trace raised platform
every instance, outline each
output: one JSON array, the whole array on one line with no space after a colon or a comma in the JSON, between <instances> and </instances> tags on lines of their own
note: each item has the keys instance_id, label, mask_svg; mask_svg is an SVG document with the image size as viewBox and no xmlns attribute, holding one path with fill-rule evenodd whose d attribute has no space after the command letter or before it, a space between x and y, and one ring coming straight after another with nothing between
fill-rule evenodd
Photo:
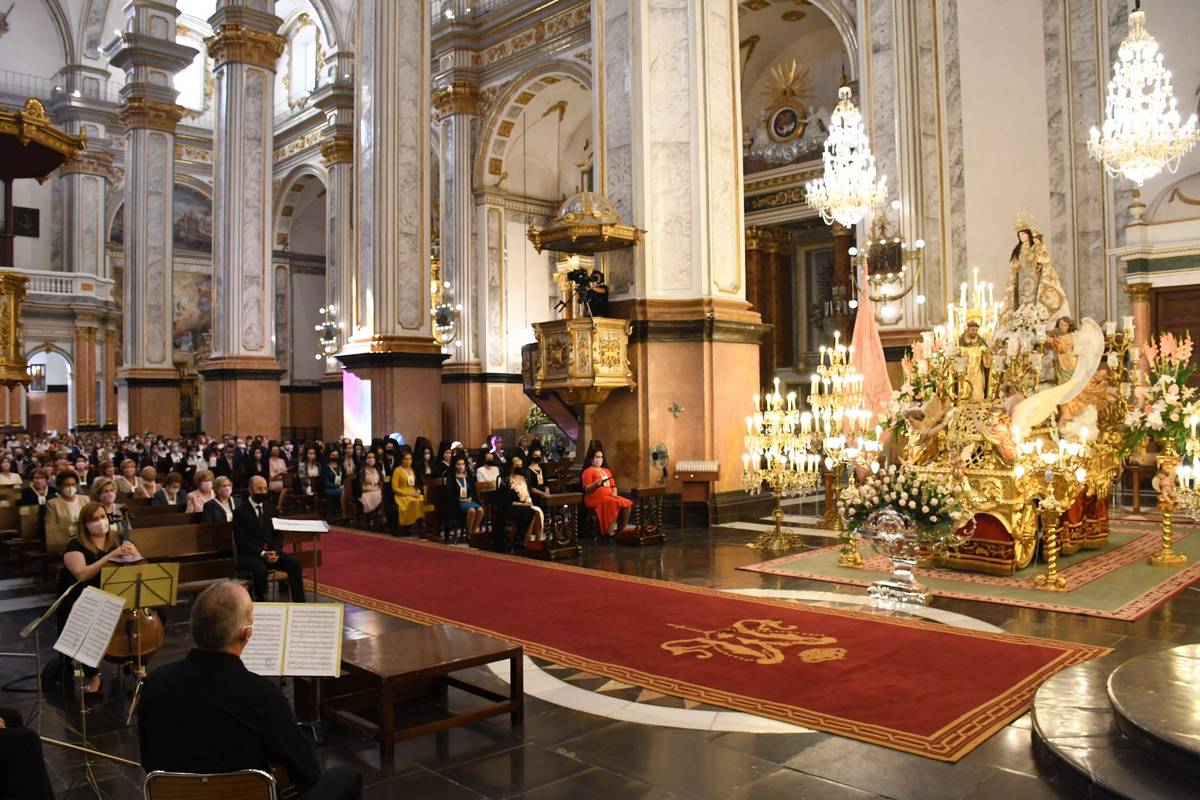
<instances>
[{"instance_id":1,"label":"raised platform","mask_svg":"<svg viewBox=\"0 0 1200 800\"><path fill-rule=\"evenodd\" d=\"M1196 795L1196 777L1200 772L1200 707L1193 684L1200 667L1200 645L1188 645L1134 657L1118 665L1111 656L1064 669L1044 683L1035 696L1031 717L1035 752L1040 762L1081 784L1088 796L1165 800Z\"/></svg>"}]
</instances>

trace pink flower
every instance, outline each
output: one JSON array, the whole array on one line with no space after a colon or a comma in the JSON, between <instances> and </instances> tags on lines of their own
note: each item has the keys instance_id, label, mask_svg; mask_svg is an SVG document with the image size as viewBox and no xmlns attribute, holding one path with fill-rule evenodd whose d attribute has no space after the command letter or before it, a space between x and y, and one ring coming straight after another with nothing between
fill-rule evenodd
<instances>
[{"instance_id":1,"label":"pink flower","mask_svg":"<svg viewBox=\"0 0 1200 800\"><path fill-rule=\"evenodd\" d=\"M1158 347L1152 342L1148 342L1144 348L1145 355L1149 362L1152 363L1157 359L1158 353Z\"/></svg>"},{"instance_id":2,"label":"pink flower","mask_svg":"<svg viewBox=\"0 0 1200 800\"><path fill-rule=\"evenodd\" d=\"M1173 360L1176 352L1177 346L1175 338L1172 333L1168 332L1160 335L1160 350L1162 358L1169 361Z\"/></svg>"},{"instance_id":3,"label":"pink flower","mask_svg":"<svg viewBox=\"0 0 1200 800\"><path fill-rule=\"evenodd\" d=\"M1181 364L1185 364L1191 360L1193 348L1193 343L1189 333L1183 339L1179 344L1176 354L1178 360Z\"/></svg>"}]
</instances>

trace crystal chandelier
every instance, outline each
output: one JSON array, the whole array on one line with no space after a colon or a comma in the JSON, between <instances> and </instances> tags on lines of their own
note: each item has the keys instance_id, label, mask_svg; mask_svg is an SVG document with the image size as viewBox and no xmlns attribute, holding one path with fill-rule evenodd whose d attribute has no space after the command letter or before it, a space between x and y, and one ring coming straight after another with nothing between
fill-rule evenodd
<instances>
[{"instance_id":1,"label":"crystal chandelier","mask_svg":"<svg viewBox=\"0 0 1200 800\"><path fill-rule=\"evenodd\" d=\"M1181 157L1194 146L1200 134L1197 130L1197 117L1193 113L1183 125L1171 84L1171 72L1165 69L1157 42L1144 27L1145 17L1138 0L1129 18L1129 31L1119 48L1118 60L1114 62L1112 79L1109 83L1103 131L1092 126L1088 148L1091 156L1101 161L1112 178L1127 177L1139 186L1160 173L1164 166L1172 173L1178 168Z\"/></svg>"},{"instance_id":2,"label":"crystal chandelier","mask_svg":"<svg viewBox=\"0 0 1200 800\"><path fill-rule=\"evenodd\" d=\"M875 164L860 112L853 103L849 86L839 88L839 102L830 118L830 132L825 144L823 156L824 177L806 183L806 195L809 206L818 209L826 225L835 221L846 227L853 227L874 207L886 198L886 175L876 180Z\"/></svg>"}]
</instances>

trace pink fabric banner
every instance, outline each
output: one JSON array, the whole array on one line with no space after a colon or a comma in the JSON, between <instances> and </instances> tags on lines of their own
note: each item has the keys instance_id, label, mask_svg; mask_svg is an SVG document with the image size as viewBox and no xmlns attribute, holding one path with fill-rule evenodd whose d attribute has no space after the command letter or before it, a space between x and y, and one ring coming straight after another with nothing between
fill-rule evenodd
<instances>
[{"instance_id":1,"label":"pink fabric banner","mask_svg":"<svg viewBox=\"0 0 1200 800\"><path fill-rule=\"evenodd\" d=\"M887 372L886 362L869 295L869 285L866 279L865 266L860 266L858 302L858 308L852 338L853 353L852 364L863 377L864 407L874 414L872 422L876 423L889 408L892 396L892 387Z\"/></svg>"}]
</instances>

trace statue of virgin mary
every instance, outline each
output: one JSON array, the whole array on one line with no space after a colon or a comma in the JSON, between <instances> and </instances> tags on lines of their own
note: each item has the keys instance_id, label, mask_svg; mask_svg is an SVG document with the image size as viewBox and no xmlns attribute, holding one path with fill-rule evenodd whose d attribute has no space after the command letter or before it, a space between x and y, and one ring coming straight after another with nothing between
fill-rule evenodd
<instances>
[{"instance_id":1,"label":"statue of virgin mary","mask_svg":"<svg viewBox=\"0 0 1200 800\"><path fill-rule=\"evenodd\" d=\"M1031 320L1038 319L1048 327L1056 320L1069 314L1069 306L1059 278L1041 234L1033 217L1027 214L1019 214L1013 224L1018 239L1010 255L1010 272L1000 319L1000 328L1026 327Z\"/></svg>"}]
</instances>

